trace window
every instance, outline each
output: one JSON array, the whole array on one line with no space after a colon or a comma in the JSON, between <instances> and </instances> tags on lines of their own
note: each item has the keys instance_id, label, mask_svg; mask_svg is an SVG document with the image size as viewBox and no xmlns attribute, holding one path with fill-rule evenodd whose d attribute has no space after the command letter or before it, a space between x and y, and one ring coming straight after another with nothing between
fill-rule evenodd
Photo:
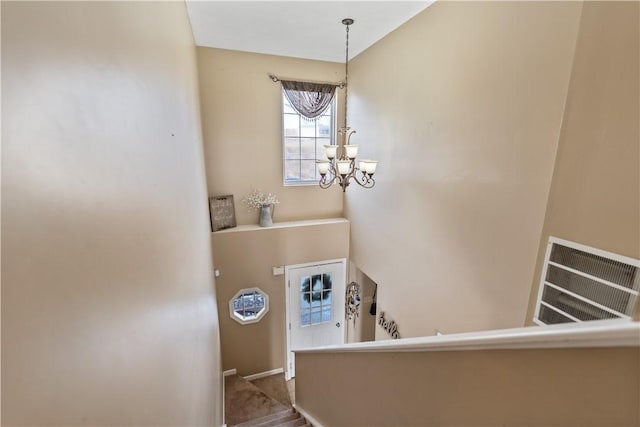
<instances>
[{"instance_id":1,"label":"window","mask_svg":"<svg viewBox=\"0 0 640 427\"><path fill-rule=\"evenodd\" d=\"M317 185L320 177L317 172L316 159L326 159L324 152L324 145L335 144L335 113L336 109L335 98L321 116L314 120L306 119L293 109L283 92L282 96L283 106L283 172L285 185Z\"/></svg>"},{"instance_id":2,"label":"window","mask_svg":"<svg viewBox=\"0 0 640 427\"><path fill-rule=\"evenodd\" d=\"M332 321L332 300L331 296L332 290L332 273L326 273L309 276L301 277L300 288L301 301L300 310L300 326L304 327Z\"/></svg>"},{"instance_id":3,"label":"window","mask_svg":"<svg viewBox=\"0 0 640 427\"><path fill-rule=\"evenodd\" d=\"M268 295L258 288L247 288L237 292L229 302L229 309L231 318L242 324L248 324L258 322L269 310L269 299Z\"/></svg>"}]
</instances>

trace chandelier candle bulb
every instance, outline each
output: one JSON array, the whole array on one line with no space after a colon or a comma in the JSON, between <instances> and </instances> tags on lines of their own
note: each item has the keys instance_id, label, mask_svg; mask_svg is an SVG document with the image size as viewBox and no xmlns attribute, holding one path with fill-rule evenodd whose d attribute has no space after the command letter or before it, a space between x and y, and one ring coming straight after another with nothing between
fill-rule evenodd
<instances>
[{"instance_id":1,"label":"chandelier candle bulb","mask_svg":"<svg viewBox=\"0 0 640 427\"><path fill-rule=\"evenodd\" d=\"M375 173L377 166L378 161L374 160L367 160L366 163L366 171L369 175L373 175Z\"/></svg>"},{"instance_id":2,"label":"chandelier candle bulb","mask_svg":"<svg viewBox=\"0 0 640 427\"><path fill-rule=\"evenodd\" d=\"M331 162L327 160L318 160L317 163L317 168L318 172L320 175L324 175L328 172L330 165Z\"/></svg>"},{"instance_id":3,"label":"chandelier candle bulb","mask_svg":"<svg viewBox=\"0 0 640 427\"><path fill-rule=\"evenodd\" d=\"M335 158L337 154L338 145L324 145L326 155L329 160L331 160Z\"/></svg>"},{"instance_id":4,"label":"chandelier candle bulb","mask_svg":"<svg viewBox=\"0 0 640 427\"><path fill-rule=\"evenodd\" d=\"M345 175L349 174L351 165L351 161L347 160L338 160L337 163L338 173L341 175Z\"/></svg>"},{"instance_id":5,"label":"chandelier candle bulb","mask_svg":"<svg viewBox=\"0 0 640 427\"><path fill-rule=\"evenodd\" d=\"M357 157L358 149L358 145L345 145L344 147L347 159L353 159Z\"/></svg>"}]
</instances>

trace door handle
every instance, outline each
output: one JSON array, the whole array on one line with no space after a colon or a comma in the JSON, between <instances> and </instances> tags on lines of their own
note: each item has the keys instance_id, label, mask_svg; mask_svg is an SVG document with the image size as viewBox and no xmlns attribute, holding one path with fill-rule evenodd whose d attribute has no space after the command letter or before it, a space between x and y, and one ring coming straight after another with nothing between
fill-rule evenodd
<instances>
[{"instance_id":1,"label":"door handle","mask_svg":"<svg viewBox=\"0 0 640 427\"><path fill-rule=\"evenodd\" d=\"M337 326L338 328L341 326L340 322L337 322L336 324L336 328Z\"/></svg>"}]
</instances>

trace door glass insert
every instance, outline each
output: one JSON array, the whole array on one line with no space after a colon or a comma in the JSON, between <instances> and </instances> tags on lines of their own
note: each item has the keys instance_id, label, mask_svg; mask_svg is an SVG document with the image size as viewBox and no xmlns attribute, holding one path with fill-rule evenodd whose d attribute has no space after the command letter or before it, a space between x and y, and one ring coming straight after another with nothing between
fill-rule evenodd
<instances>
[{"instance_id":1,"label":"door glass insert","mask_svg":"<svg viewBox=\"0 0 640 427\"><path fill-rule=\"evenodd\" d=\"M300 293L301 297L300 306L300 322L301 326L309 326L328 322L332 320L332 274L329 273L301 277L300 282Z\"/></svg>"}]
</instances>

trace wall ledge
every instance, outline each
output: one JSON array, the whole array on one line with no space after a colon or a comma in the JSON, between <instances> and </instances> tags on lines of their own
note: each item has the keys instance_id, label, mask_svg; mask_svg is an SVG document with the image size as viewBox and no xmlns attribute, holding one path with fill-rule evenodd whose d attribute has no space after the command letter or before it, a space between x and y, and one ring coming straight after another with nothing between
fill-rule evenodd
<instances>
[{"instance_id":1,"label":"wall ledge","mask_svg":"<svg viewBox=\"0 0 640 427\"><path fill-rule=\"evenodd\" d=\"M321 347L292 350L296 353L378 352L408 352L509 349L579 348L602 347L640 347L640 323L626 320L605 320L578 324L562 325L537 326L447 335L410 338Z\"/></svg>"},{"instance_id":2,"label":"wall ledge","mask_svg":"<svg viewBox=\"0 0 640 427\"><path fill-rule=\"evenodd\" d=\"M274 223L272 227L262 227L256 224L242 225L232 228L230 228L213 232L213 234L219 234L252 231L260 231L277 229L298 227L322 225L332 224L349 223L349 221L345 218L328 218L326 219L303 220L297 221L291 221Z\"/></svg>"}]
</instances>

